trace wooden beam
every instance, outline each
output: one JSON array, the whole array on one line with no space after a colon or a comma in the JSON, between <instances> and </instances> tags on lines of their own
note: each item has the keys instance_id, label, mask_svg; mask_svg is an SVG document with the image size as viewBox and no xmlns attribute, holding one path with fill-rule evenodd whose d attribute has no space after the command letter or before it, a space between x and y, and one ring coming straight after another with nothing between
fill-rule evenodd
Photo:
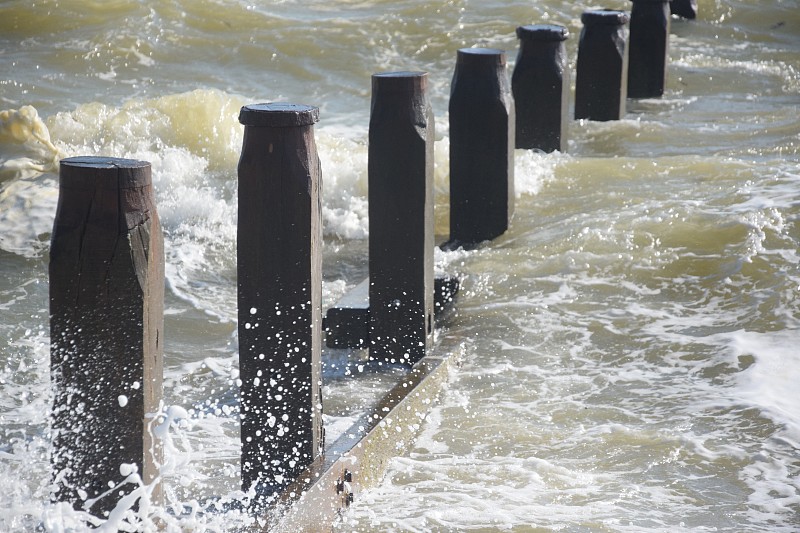
<instances>
[{"instance_id":1,"label":"wooden beam","mask_svg":"<svg viewBox=\"0 0 800 533\"><path fill-rule=\"evenodd\" d=\"M239 191L237 242L238 299L241 394L242 488L246 491L253 488L267 499L293 481L321 452L323 444L321 392L321 257L320 168L312 125L318 121L318 108L291 104L257 104L243 107L238 120L245 126L242 152L238 167Z\"/></svg>"},{"instance_id":2,"label":"wooden beam","mask_svg":"<svg viewBox=\"0 0 800 533\"><path fill-rule=\"evenodd\" d=\"M164 267L163 239L155 204L150 163L127 159L96 157L76 157L61 160L58 205L51 240L49 271L51 358L51 372L54 385L52 465L56 499L71 502L76 509L86 509L99 517L107 516L122 497L139 486L134 473L146 484L155 481L162 448L148 429L148 414L157 413L162 396ZM158 485L150 495L155 504L161 499Z\"/></svg>"},{"instance_id":3,"label":"wooden beam","mask_svg":"<svg viewBox=\"0 0 800 533\"><path fill-rule=\"evenodd\" d=\"M449 107L450 135L450 241L448 247L469 246L501 236L508 228L514 209L514 175L515 109L506 67L506 56L503 50L480 48L465 48L458 50L455 70L452 81Z\"/></svg>"},{"instance_id":4,"label":"wooden beam","mask_svg":"<svg viewBox=\"0 0 800 533\"><path fill-rule=\"evenodd\" d=\"M434 237L433 211L434 117L427 95L427 74L423 72L390 72L373 75L368 158L369 228L369 346L370 358L411 365L425 355L431 344L433 328L433 267Z\"/></svg>"},{"instance_id":5,"label":"wooden beam","mask_svg":"<svg viewBox=\"0 0 800 533\"><path fill-rule=\"evenodd\" d=\"M618 120L625 116L628 68L627 24L629 17L626 12L610 10L591 10L583 13L581 19L584 25L580 36L576 72L575 119L586 119L598 121Z\"/></svg>"},{"instance_id":6,"label":"wooden beam","mask_svg":"<svg viewBox=\"0 0 800 533\"><path fill-rule=\"evenodd\" d=\"M514 97L516 113L515 119L516 129L515 139L516 148L540 150L545 152L566 151L569 114L570 76L565 42L569 34L566 28L558 25L538 24L517 27L516 33L521 43L512 77L512 90Z\"/></svg>"},{"instance_id":7,"label":"wooden beam","mask_svg":"<svg viewBox=\"0 0 800 533\"><path fill-rule=\"evenodd\" d=\"M366 348L369 344L369 314L370 310L369 299L369 278L366 278L327 310L324 322L325 340L327 348ZM447 310L451 308L460 287L459 278L452 276L435 276L434 281L434 315L435 321L443 317Z\"/></svg>"},{"instance_id":8,"label":"wooden beam","mask_svg":"<svg viewBox=\"0 0 800 533\"><path fill-rule=\"evenodd\" d=\"M263 530L273 532L311 532L330 531L334 521L353 501L357 501L362 491L374 486L381 480L392 458L405 452L411 445L430 409L447 380L451 370L461 359L461 339L454 340L445 345L437 346L434 353L418 361L400 383L390 390L376 406L359 420L336 441L325 454L299 476L297 482L287 487L277 502L264 516Z\"/></svg>"},{"instance_id":9,"label":"wooden beam","mask_svg":"<svg viewBox=\"0 0 800 533\"><path fill-rule=\"evenodd\" d=\"M328 348L340 349L345 348L368 348L370 335L369 330L369 278L367 278L347 293L335 304L327 310L324 321L325 343Z\"/></svg>"},{"instance_id":10,"label":"wooden beam","mask_svg":"<svg viewBox=\"0 0 800 533\"><path fill-rule=\"evenodd\" d=\"M627 94L628 98L650 98L663 96L666 83L668 59L668 47L671 17L670 13L669 0L634 0L630 14L629 61Z\"/></svg>"}]
</instances>

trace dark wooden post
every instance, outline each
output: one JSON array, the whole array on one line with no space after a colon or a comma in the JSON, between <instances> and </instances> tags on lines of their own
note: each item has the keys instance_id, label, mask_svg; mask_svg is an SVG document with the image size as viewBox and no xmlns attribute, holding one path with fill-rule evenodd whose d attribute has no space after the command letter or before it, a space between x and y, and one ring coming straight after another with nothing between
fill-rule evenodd
<instances>
[{"instance_id":1,"label":"dark wooden post","mask_svg":"<svg viewBox=\"0 0 800 533\"><path fill-rule=\"evenodd\" d=\"M564 42L570 34L565 27L557 25L529 25L518 27L516 33L521 42L512 78L512 88L516 111L516 148L541 150L545 152L566 151L570 86L566 47Z\"/></svg>"},{"instance_id":2,"label":"dark wooden post","mask_svg":"<svg viewBox=\"0 0 800 533\"><path fill-rule=\"evenodd\" d=\"M698 11L697 0L670 0L670 8L671 14L688 19L696 19Z\"/></svg>"},{"instance_id":3,"label":"dark wooden post","mask_svg":"<svg viewBox=\"0 0 800 533\"><path fill-rule=\"evenodd\" d=\"M249 105L242 108L238 119L245 127L242 151L238 167L238 227L237 232L238 300L241 395L242 488L248 491L255 483L258 494L268 497L288 484L321 453L323 444L322 429L320 352L321 348L321 261L320 168L312 126L318 119L318 108L300 105L274 103Z\"/></svg>"},{"instance_id":4,"label":"dark wooden post","mask_svg":"<svg viewBox=\"0 0 800 533\"><path fill-rule=\"evenodd\" d=\"M58 205L52 235L49 269L51 337L51 369L54 386L52 466L55 499L71 502L76 509L86 508L90 500L97 500L88 511L102 518L116 506L121 496L138 487L135 482L123 484L130 468L121 465L134 465L143 482L150 483L156 478L161 449L149 429L149 415L157 412L162 397L164 265L163 237L157 215L149 162L103 157L76 157L61 160Z\"/></svg>"},{"instance_id":5,"label":"dark wooden post","mask_svg":"<svg viewBox=\"0 0 800 533\"><path fill-rule=\"evenodd\" d=\"M452 81L449 108L450 138L450 247L461 245L470 246L499 236L508 229L514 206L514 172L515 116L514 103L506 70L506 56L503 50L480 48L458 49L456 66Z\"/></svg>"},{"instance_id":6,"label":"dark wooden post","mask_svg":"<svg viewBox=\"0 0 800 533\"><path fill-rule=\"evenodd\" d=\"M581 19L584 25L580 37L577 64L575 102L575 118L600 121L617 120L624 116L626 107L628 56L628 48L626 44L627 32L625 26L629 19L625 12L609 10L594 10L583 12Z\"/></svg>"},{"instance_id":7,"label":"dark wooden post","mask_svg":"<svg viewBox=\"0 0 800 533\"><path fill-rule=\"evenodd\" d=\"M670 28L670 15L669 0L634 0L630 17L630 31L628 79L627 94L629 98L644 98L661 97L665 90L668 56L668 44Z\"/></svg>"},{"instance_id":8,"label":"dark wooden post","mask_svg":"<svg viewBox=\"0 0 800 533\"><path fill-rule=\"evenodd\" d=\"M413 364L425 355L432 339L434 304L433 253L433 205L434 119L427 95L427 74L423 72L391 72L373 75L368 162L369 208L369 345L370 358Z\"/></svg>"}]
</instances>

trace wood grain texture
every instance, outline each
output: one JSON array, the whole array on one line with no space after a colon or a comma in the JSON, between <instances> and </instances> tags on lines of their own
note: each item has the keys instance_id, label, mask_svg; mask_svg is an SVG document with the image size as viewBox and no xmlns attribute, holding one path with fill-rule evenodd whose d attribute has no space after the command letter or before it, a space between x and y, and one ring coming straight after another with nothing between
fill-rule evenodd
<instances>
[{"instance_id":1,"label":"wood grain texture","mask_svg":"<svg viewBox=\"0 0 800 533\"><path fill-rule=\"evenodd\" d=\"M648 98L661 97L664 93L667 76L669 35L670 31L670 9L668 0L634 0L630 14L629 61L627 94L628 98Z\"/></svg>"},{"instance_id":2,"label":"wood grain texture","mask_svg":"<svg viewBox=\"0 0 800 533\"><path fill-rule=\"evenodd\" d=\"M161 450L148 429L148 413L156 413L162 396L164 267L163 239L151 184L150 163L116 158L82 157L61 160L59 201L51 240L50 263L51 366L55 390L53 414L54 445L52 459L56 491L54 497L80 508L86 507L85 498L98 500L89 511L101 517L115 506L120 496L136 487L130 484L110 490L126 479L120 472L121 464L135 464L145 483L155 480ZM159 489L153 495L157 502Z\"/></svg>"},{"instance_id":3,"label":"wood grain texture","mask_svg":"<svg viewBox=\"0 0 800 533\"><path fill-rule=\"evenodd\" d=\"M581 19L584 25L580 35L576 73L575 108L575 119L587 119L597 121L619 120L625 115L626 109L628 65L627 27L628 15L622 11L604 10L593 10L584 12Z\"/></svg>"},{"instance_id":4,"label":"wood grain texture","mask_svg":"<svg viewBox=\"0 0 800 533\"><path fill-rule=\"evenodd\" d=\"M268 497L288 484L321 453L323 443L320 352L321 348L321 244L322 240L320 202L321 175L313 128L318 116L318 108L281 104L244 106L239 120L245 125L243 146L238 167L239 191L239 215L237 237L239 339L241 391L242 488L247 491L256 483L258 492Z\"/></svg>"},{"instance_id":5,"label":"wood grain texture","mask_svg":"<svg viewBox=\"0 0 800 533\"><path fill-rule=\"evenodd\" d=\"M545 152L566 151L569 116L570 76L565 41L568 36L568 30L564 26L550 25L530 25L517 28L517 35L520 41L520 46L512 77L512 90L514 97L516 115L515 119L516 129L515 139L516 148L541 150Z\"/></svg>"},{"instance_id":6,"label":"wood grain texture","mask_svg":"<svg viewBox=\"0 0 800 533\"><path fill-rule=\"evenodd\" d=\"M469 246L501 236L508 228L514 209L514 174L515 108L507 73L505 52L501 50L480 48L459 49L451 89L449 108L450 134L450 242L447 246Z\"/></svg>"},{"instance_id":7,"label":"wood grain texture","mask_svg":"<svg viewBox=\"0 0 800 533\"><path fill-rule=\"evenodd\" d=\"M433 328L433 255L434 251L433 220L433 164L434 118L427 94L427 77L426 73L400 72L373 75L368 158L369 204L369 340L370 358L404 363L410 365L424 357L431 343Z\"/></svg>"}]
</instances>

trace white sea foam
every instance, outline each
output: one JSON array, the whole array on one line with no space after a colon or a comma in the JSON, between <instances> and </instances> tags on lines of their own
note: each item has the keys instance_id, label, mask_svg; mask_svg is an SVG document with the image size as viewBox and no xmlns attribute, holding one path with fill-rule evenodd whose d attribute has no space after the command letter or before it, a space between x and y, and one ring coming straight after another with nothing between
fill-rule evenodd
<instances>
[{"instance_id":1,"label":"white sea foam","mask_svg":"<svg viewBox=\"0 0 800 533\"><path fill-rule=\"evenodd\" d=\"M128 4L77 1L50 15L22 1L8 4L8 75L1 98L8 108L0 133L0 264L10 280L0 291L0 478L8 481L0 498L0 531L87 531L92 524L111 530L224 531L246 527L252 519L230 508L249 499L239 486L235 266L236 166L242 139L236 116L246 94L291 99L298 94L320 103L324 118L315 128L322 167L325 246L333 258L322 289L327 307L363 277L368 232L366 119L369 71L381 65L399 68L408 60L429 71L431 98L436 110L435 179L438 235L446 234L449 159L446 105L454 49L478 43L514 49L513 27L530 14L570 27L569 54L576 50L582 6L575 3L488 1L448 5L410 1L389 12L372 3L279 2L258 10L237 1L185 4L180 11L158 1ZM797 458L800 430L792 383L797 382L798 264L797 88L797 12L785 3L705 2L698 21L673 20L670 73L665 99L632 102L624 121L570 123L569 154L516 153L516 212L507 234L472 251L435 252L437 271L462 275L455 315L437 337L462 346L465 354L410 453L391 462L388 477L373 490L360 492L338 531L558 531L796 531L800 511ZM56 164L58 157L100 154L151 160L158 207L166 237L167 295L165 406L154 424L165 442L166 509L155 509L139 479L140 513L124 500L108 522L49 500L49 402L46 255L57 193ZM330 440L348 429L381 392L386 377L356 354L326 353L324 418Z\"/></svg>"},{"instance_id":2,"label":"white sea foam","mask_svg":"<svg viewBox=\"0 0 800 533\"><path fill-rule=\"evenodd\" d=\"M555 154L544 154L530 150L515 150L515 192L517 196L524 194L534 195L538 193L544 185L555 178L557 168L561 160L569 158L565 155Z\"/></svg>"},{"instance_id":3,"label":"white sea foam","mask_svg":"<svg viewBox=\"0 0 800 533\"><path fill-rule=\"evenodd\" d=\"M5 229L0 234L0 249L26 257L37 257L49 248L49 236L51 232L58 198L57 184L50 175L24 180L12 180L0 185L0 225Z\"/></svg>"},{"instance_id":4,"label":"white sea foam","mask_svg":"<svg viewBox=\"0 0 800 533\"><path fill-rule=\"evenodd\" d=\"M17 110L13 109L0 111L0 145L4 146L6 153L13 144L29 151L34 157L18 156L6 156L0 157L0 181L10 178L14 178L21 175L26 177L41 173L57 171L58 158L62 155L59 150L51 141L49 131L33 106L27 105Z\"/></svg>"},{"instance_id":5,"label":"white sea foam","mask_svg":"<svg viewBox=\"0 0 800 533\"><path fill-rule=\"evenodd\" d=\"M355 140L337 135L335 127L329 135L323 128L317 131L317 142L322 171L323 227L325 234L346 238L366 238L368 234L367 177L367 144L362 140Z\"/></svg>"},{"instance_id":6,"label":"white sea foam","mask_svg":"<svg viewBox=\"0 0 800 533\"><path fill-rule=\"evenodd\" d=\"M793 441L795 447L800 449L800 408L796 400L796 385L800 379L800 353L797 349L797 344L800 340L800 330L790 329L777 332L758 333L741 331L732 335L732 348L736 357L747 355L754 358L754 363L738 375L737 380L740 388L738 394L741 399L761 409L764 414L783 427L784 437Z\"/></svg>"}]
</instances>

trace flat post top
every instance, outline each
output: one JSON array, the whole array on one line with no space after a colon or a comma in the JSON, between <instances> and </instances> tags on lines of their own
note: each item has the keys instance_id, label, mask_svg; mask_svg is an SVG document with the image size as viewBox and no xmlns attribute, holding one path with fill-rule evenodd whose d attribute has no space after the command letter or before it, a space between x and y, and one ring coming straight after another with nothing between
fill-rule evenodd
<instances>
[{"instance_id":1,"label":"flat post top","mask_svg":"<svg viewBox=\"0 0 800 533\"><path fill-rule=\"evenodd\" d=\"M141 188L152 185L150 168L151 164L146 161L113 157L91 156L77 156L60 160L60 170L59 175L60 187L72 189L94 189L111 190Z\"/></svg>"},{"instance_id":2,"label":"flat post top","mask_svg":"<svg viewBox=\"0 0 800 533\"><path fill-rule=\"evenodd\" d=\"M60 161L62 165L77 167L105 169L118 168L141 168L150 166L149 162L131 159L111 157L93 156L77 156L75 157L65 158Z\"/></svg>"},{"instance_id":3,"label":"flat post top","mask_svg":"<svg viewBox=\"0 0 800 533\"><path fill-rule=\"evenodd\" d=\"M522 25L516 29L517 37L522 40L531 41L563 41L567 39L569 35L568 29L564 26L547 24Z\"/></svg>"},{"instance_id":4,"label":"flat post top","mask_svg":"<svg viewBox=\"0 0 800 533\"><path fill-rule=\"evenodd\" d=\"M629 22L629 15L623 11L602 9L598 10L592 10L586 11L581 15L581 20L584 25L622 25Z\"/></svg>"},{"instance_id":5,"label":"flat post top","mask_svg":"<svg viewBox=\"0 0 800 533\"><path fill-rule=\"evenodd\" d=\"M407 92L427 89L428 72L414 71L398 71L396 72L389 72L377 73L372 75L372 85L373 89L380 89L381 91L400 92Z\"/></svg>"},{"instance_id":6,"label":"flat post top","mask_svg":"<svg viewBox=\"0 0 800 533\"><path fill-rule=\"evenodd\" d=\"M240 123L246 126L267 127L279 128L284 127L296 127L312 125L319 121L319 108L307 105L277 102L273 103L250 104L242 107L240 111L239 118Z\"/></svg>"},{"instance_id":7,"label":"flat post top","mask_svg":"<svg viewBox=\"0 0 800 533\"><path fill-rule=\"evenodd\" d=\"M457 64L466 66L477 65L498 65L502 66L506 65L506 57L505 50L490 48L462 48L457 51Z\"/></svg>"}]
</instances>

